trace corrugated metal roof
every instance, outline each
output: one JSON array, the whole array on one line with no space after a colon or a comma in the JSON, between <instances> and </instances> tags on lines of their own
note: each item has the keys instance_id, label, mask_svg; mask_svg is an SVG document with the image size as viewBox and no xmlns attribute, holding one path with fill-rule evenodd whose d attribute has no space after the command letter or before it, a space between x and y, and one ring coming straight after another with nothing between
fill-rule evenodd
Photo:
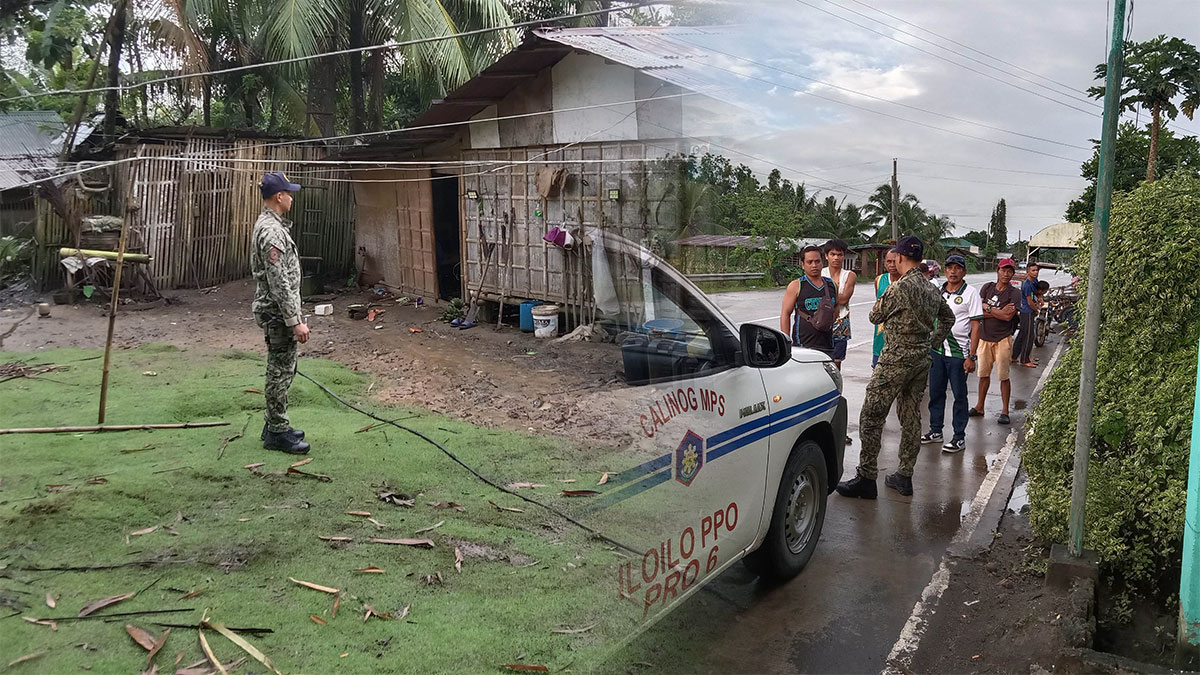
<instances>
[{"instance_id":1,"label":"corrugated metal roof","mask_svg":"<svg viewBox=\"0 0 1200 675\"><path fill-rule=\"evenodd\" d=\"M586 51L637 70L641 70L654 77L692 91L711 91L714 97L721 98L720 91L728 89L732 83L726 71L711 68L715 54L683 38L726 33L728 29L697 27L597 27L592 28L548 28L535 30L534 34L541 38Z\"/></svg>"},{"instance_id":2,"label":"corrugated metal roof","mask_svg":"<svg viewBox=\"0 0 1200 675\"><path fill-rule=\"evenodd\" d=\"M736 105L742 104L732 93L739 79L726 71L705 66L717 55L685 41L685 37L727 34L729 29L698 27L621 27L535 29L525 42L439 101L406 126L425 127L468 120L493 103L498 102L543 70L556 64L576 48L638 70L673 85ZM365 149L349 151L355 154L369 154L384 148L399 150L414 149L451 136L458 130L452 127L397 134L394 138L371 143Z\"/></svg>"},{"instance_id":3,"label":"corrugated metal roof","mask_svg":"<svg viewBox=\"0 0 1200 675\"><path fill-rule=\"evenodd\" d=\"M43 175L54 169L64 141L65 125L57 113L50 111L19 111L0 114L0 190L8 189Z\"/></svg>"}]
</instances>

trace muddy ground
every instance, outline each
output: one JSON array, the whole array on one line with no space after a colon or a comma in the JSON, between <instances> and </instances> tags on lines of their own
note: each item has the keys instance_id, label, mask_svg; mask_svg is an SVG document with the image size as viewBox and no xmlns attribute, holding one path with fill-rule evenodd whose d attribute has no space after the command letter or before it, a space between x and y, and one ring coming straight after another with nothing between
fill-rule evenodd
<instances>
[{"instance_id":1,"label":"muddy ground","mask_svg":"<svg viewBox=\"0 0 1200 675\"><path fill-rule=\"evenodd\" d=\"M383 402L416 406L484 426L511 428L552 434L612 447L629 444L629 418L616 407L596 405L598 399L611 397L623 388L619 351L613 344L558 343L521 332L514 319L498 330L494 322L461 332L440 319L444 307L399 305L396 297L358 292L321 296L335 307L333 316L310 316L311 339L301 347L300 357L326 357L377 377L371 394ZM169 292L170 304L123 304L116 322L113 347L126 350L150 342L168 343L186 349L217 350L237 349L265 353L262 334L250 314L253 280L243 280L204 290L184 290ZM50 297L27 293L0 293L0 350L28 352L65 347L103 348L107 329L107 305L98 300L72 305L53 305L50 318L38 317L33 302ZM373 322L349 319L346 307L355 303L372 303L385 311ZM303 303L304 314L312 315L315 302Z\"/></svg>"}]
</instances>

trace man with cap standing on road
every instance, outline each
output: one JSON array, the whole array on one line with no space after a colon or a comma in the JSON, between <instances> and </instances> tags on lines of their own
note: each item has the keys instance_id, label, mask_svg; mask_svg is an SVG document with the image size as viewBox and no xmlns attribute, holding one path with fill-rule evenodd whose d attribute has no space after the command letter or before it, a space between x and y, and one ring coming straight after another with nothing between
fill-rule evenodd
<instances>
[{"instance_id":1,"label":"man with cap standing on road","mask_svg":"<svg viewBox=\"0 0 1200 675\"><path fill-rule=\"evenodd\" d=\"M966 262L962 255L950 255L946 261L946 281L938 290L955 316L953 327L943 343L934 345L929 380L930 391L929 402L930 420L929 431L921 437L922 444L942 443L947 383L953 392L952 417L952 438L942 446L945 453L961 452L965 447L965 431L968 421L968 408L967 375L975 369L979 339L979 330L983 312L980 292L965 282Z\"/></svg>"},{"instance_id":2,"label":"man with cap standing on road","mask_svg":"<svg viewBox=\"0 0 1200 675\"><path fill-rule=\"evenodd\" d=\"M883 326L887 339L879 361L872 374L860 415L861 453L856 475L853 479L839 483L836 489L843 497L877 498L877 469L883 423L892 403L897 400L901 429L898 471L885 478L885 485L907 496L912 495L912 474L920 447L921 426L920 403L931 365L930 348L943 342L953 326L955 317L939 293L919 271L918 266L923 257L924 247L919 238L908 236L900 239L891 251L899 255L897 266L902 278L890 285L874 305L869 318L872 323Z\"/></svg>"},{"instance_id":3,"label":"man with cap standing on road","mask_svg":"<svg viewBox=\"0 0 1200 675\"><path fill-rule=\"evenodd\" d=\"M292 208L293 194L300 186L290 182L282 172L264 174L259 186L264 202L263 209L254 226L252 236L251 269L257 286L252 309L257 325L263 328L267 347L267 362L265 396L266 401L265 424L261 437L265 448L295 454L307 454L309 447L302 431L291 428L287 412L287 393L295 375L298 343L308 342L309 329L301 320L300 299L301 268L297 248L289 233L291 222L283 216Z\"/></svg>"}]
</instances>

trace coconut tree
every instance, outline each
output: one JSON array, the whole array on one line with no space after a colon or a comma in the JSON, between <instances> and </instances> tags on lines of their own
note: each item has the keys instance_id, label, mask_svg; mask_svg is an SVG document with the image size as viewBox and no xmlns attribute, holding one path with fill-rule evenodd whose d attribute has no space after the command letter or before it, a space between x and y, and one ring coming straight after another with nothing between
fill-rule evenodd
<instances>
[{"instance_id":1,"label":"coconut tree","mask_svg":"<svg viewBox=\"0 0 1200 675\"><path fill-rule=\"evenodd\" d=\"M1142 43L1125 42L1125 60L1121 88L1121 107L1126 110L1145 109L1151 114L1150 148L1145 181L1154 181L1159 133L1164 116L1173 121L1181 111L1190 121L1200 103L1200 50L1184 40L1161 35L1153 39ZM1093 86L1087 92L1095 98L1104 98L1105 86ZM1102 80L1107 76L1107 63L1096 66L1096 77ZM1175 100L1180 97L1181 101L1176 105Z\"/></svg>"},{"instance_id":2,"label":"coconut tree","mask_svg":"<svg viewBox=\"0 0 1200 675\"><path fill-rule=\"evenodd\" d=\"M877 225L877 234L886 232L889 237L892 229L891 215L892 211L892 190L890 184L883 184L878 187L862 208L864 217L869 224ZM899 227L902 231L906 222L911 225L917 221L918 212L923 213L919 206L919 201L915 195L909 193L902 196L898 205ZM907 216L904 214L907 207Z\"/></svg>"},{"instance_id":3,"label":"coconut tree","mask_svg":"<svg viewBox=\"0 0 1200 675\"><path fill-rule=\"evenodd\" d=\"M840 203L832 196L828 196L817 208L811 221L812 234L819 237L826 237L832 239L841 239L849 243L857 243L863 241L871 230L870 224L863 218L862 209L853 203L845 204L844 200Z\"/></svg>"}]
</instances>

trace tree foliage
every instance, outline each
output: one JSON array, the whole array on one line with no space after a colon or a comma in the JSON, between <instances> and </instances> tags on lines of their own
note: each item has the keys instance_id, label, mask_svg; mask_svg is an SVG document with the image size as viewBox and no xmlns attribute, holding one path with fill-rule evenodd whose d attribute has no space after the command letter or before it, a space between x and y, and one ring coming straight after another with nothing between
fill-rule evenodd
<instances>
[{"instance_id":1,"label":"tree foliage","mask_svg":"<svg viewBox=\"0 0 1200 675\"><path fill-rule=\"evenodd\" d=\"M1007 230L1007 225L1006 202L1002 197L995 206L990 218L988 229L989 235L993 249L997 251L1005 251L1008 249Z\"/></svg>"},{"instance_id":2,"label":"tree foliage","mask_svg":"<svg viewBox=\"0 0 1200 675\"><path fill-rule=\"evenodd\" d=\"M1200 258L1200 178L1175 172L1155 183L1143 183L1131 192L1115 195L1106 263L1106 292L1103 301L1085 528L1084 546L1096 551L1105 566L1140 592L1170 592L1177 589L1187 473L1200 320L1200 287L1194 281ZM1082 344L1077 340L1069 347L1061 364L1050 376L1034 415L1023 461L1028 471L1032 524L1039 535L1053 541L1066 541ZM1086 289L1090 232L1080 243L1075 267ZM1132 265L1128 254L1135 251L1156 251Z\"/></svg>"},{"instance_id":3,"label":"tree foliage","mask_svg":"<svg viewBox=\"0 0 1200 675\"><path fill-rule=\"evenodd\" d=\"M1114 192L1126 192L1134 189L1144 180L1150 145L1150 128L1140 129L1132 122L1125 122L1120 125L1116 139L1114 158ZM1178 137L1169 129L1163 129L1159 136L1157 166L1164 173L1181 171L1193 175L1200 175L1200 140L1191 136ZM1068 222L1087 223L1093 220L1099 163L1099 140L1093 140L1094 150L1091 158L1081 165L1081 175L1090 181L1083 193L1069 204L1065 216Z\"/></svg>"},{"instance_id":4,"label":"tree foliage","mask_svg":"<svg viewBox=\"0 0 1200 675\"><path fill-rule=\"evenodd\" d=\"M1140 108L1149 112L1151 117L1149 151L1146 164L1145 180L1154 181L1156 173L1157 147L1164 117L1172 121L1181 113L1190 120L1200 103L1200 50L1181 38L1161 35L1146 42L1125 42L1124 47L1125 58L1121 84L1121 108L1129 110ZM1106 86L1093 86L1087 92L1095 98L1104 98ZM1096 66L1096 78L1104 80L1107 74L1107 63Z\"/></svg>"}]
</instances>

